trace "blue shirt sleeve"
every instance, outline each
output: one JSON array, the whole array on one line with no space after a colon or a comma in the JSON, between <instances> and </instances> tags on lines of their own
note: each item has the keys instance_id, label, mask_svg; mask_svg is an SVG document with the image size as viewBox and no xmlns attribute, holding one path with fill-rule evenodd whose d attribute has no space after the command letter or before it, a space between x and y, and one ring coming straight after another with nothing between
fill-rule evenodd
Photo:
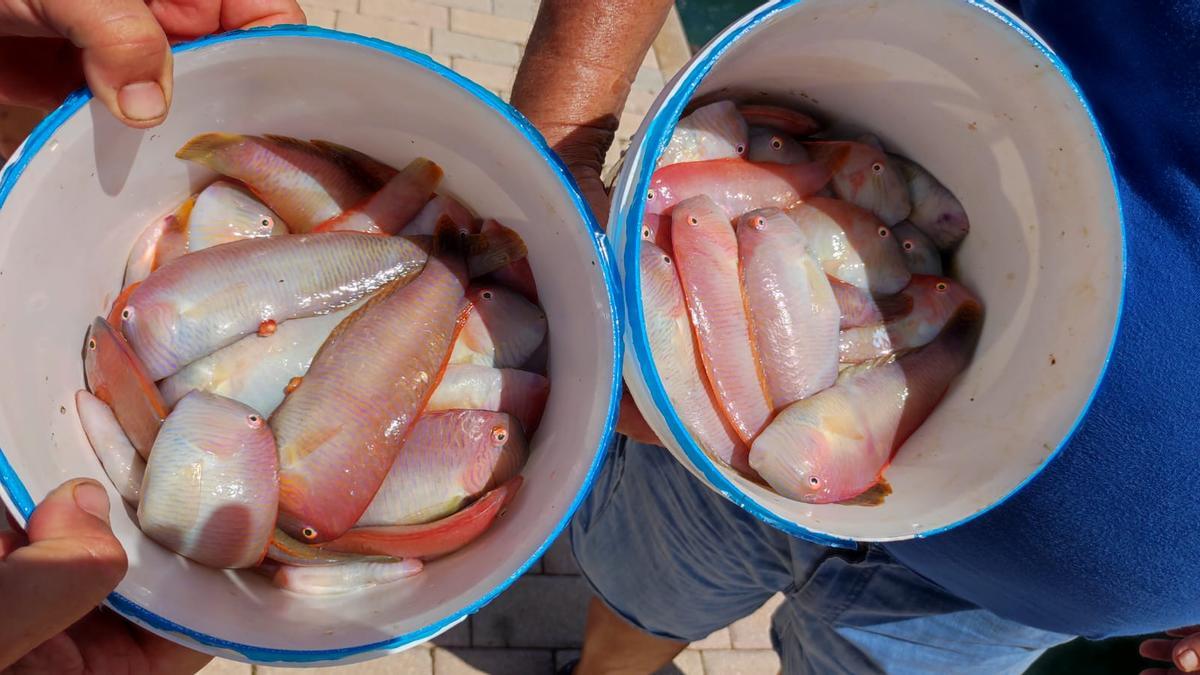
<instances>
[{"instance_id":1,"label":"blue shirt sleeve","mask_svg":"<svg viewBox=\"0 0 1200 675\"><path fill-rule=\"evenodd\" d=\"M1095 638L1144 633L1200 622L1200 343L1200 0L1023 0L1023 18L1044 37L1068 65L1094 109L1113 154L1125 216L1128 254L1126 304L1112 361L1091 410L1070 443L1045 471L1014 497L990 513L949 533L886 547L898 560L954 593L1004 617L1041 628Z\"/></svg>"}]
</instances>

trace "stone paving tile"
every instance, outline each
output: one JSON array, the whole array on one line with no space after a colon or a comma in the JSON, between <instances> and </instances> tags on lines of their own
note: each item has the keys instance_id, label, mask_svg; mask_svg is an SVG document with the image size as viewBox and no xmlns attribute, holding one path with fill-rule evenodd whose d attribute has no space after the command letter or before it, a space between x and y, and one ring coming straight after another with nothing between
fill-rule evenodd
<instances>
[{"instance_id":1,"label":"stone paving tile","mask_svg":"<svg viewBox=\"0 0 1200 675\"><path fill-rule=\"evenodd\" d=\"M472 617L468 617L448 631L438 636L425 645L430 647L435 646L455 648L456 647L471 647L471 627Z\"/></svg>"},{"instance_id":2,"label":"stone paving tile","mask_svg":"<svg viewBox=\"0 0 1200 675\"><path fill-rule=\"evenodd\" d=\"M551 546L543 557L544 573L550 575L579 575L580 572L573 553L568 535L564 532Z\"/></svg>"},{"instance_id":3,"label":"stone paving tile","mask_svg":"<svg viewBox=\"0 0 1200 675\"><path fill-rule=\"evenodd\" d=\"M353 13L358 10L359 0L305 0L305 4Z\"/></svg>"},{"instance_id":4,"label":"stone paving tile","mask_svg":"<svg viewBox=\"0 0 1200 675\"><path fill-rule=\"evenodd\" d=\"M384 18L338 11L336 27L341 30L378 38L423 52L429 52L431 45L430 28Z\"/></svg>"},{"instance_id":5,"label":"stone paving tile","mask_svg":"<svg viewBox=\"0 0 1200 675\"><path fill-rule=\"evenodd\" d=\"M701 652L705 672L722 675L776 675L780 670L780 662L775 652L771 650L712 650Z\"/></svg>"},{"instance_id":6,"label":"stone paving tile","mask_svg":"<svg viewBox=\"0 0 1200 675\"><path fill-rule=\"evenodd\" d=\"M198 675L251 675L253 671L253 667L249 664L223 659L213 659L205 668L199 671Z\"/></svg>"},{"instance_id":7,"label":"stone paving tile","mask_svg":"<svg viewBox=\"0 0 1200 675\"><path fill-rule=\"evenodd\" d=\"M306 15L308 24L328 28L335 28L337 11L331 8L313 5L307 2L299 4Z\"/></svg>"},{"instance_id":8,"label":"stone paving tile","mask_svg":"<svg viewBox=\"0 0 1200 675\"><path fill-rule=\"evenodd\" d=\"M706 675L706 673L701 652L689 649L683 651L673 660L672 664L659 670L657 675ZM708 675L725 675L718 671L714 671Z\"/></svg>"},{"instance_id":9,"label":"stone paving tile","mask_svg":"<svg viewBox=\"0 0 1200 675\"><path fill-rule=\"evenodd\" d=\"M450 28L453 32L495 39L520 44L526 43L530 34L532 27L531 21L496 16L490 13L483 13L460 9L452 9L450 16Z\"/></svg>"},{"instance_id":10,"label":"stone paving tile","mask_svg":"<svg viewBox=\"0 0 1200 675\"><path fill-rule=\"evenodd\" d=\"M482 62L464 58L453 57L452 62L454 70L486 87L494 89L511 90L516 73L515 67Z\"/></svg>"},{"instance_id":11,"label":"stone paving tile","mask_svg":"<svg viewBox=\"0 0 1200 675\"><path fill-rule=\"evenodd\" d=\"M515 67L520 61L520 50L516 44L492 39L460 34L443 29L434 28L433 32L432 47L434 53Z\"/></svg>"},{"instance_id":12,"label":"stone paving tile","mask_svg":"<svg viewBox=\"0 0 1200 675\"><path fill-rule=\"evenodd\" d=\"M305 670L305 674L326 675L431 675L434 671L433 649L411 648L397 654L357 664ZM289 668L257 666L255 670L256 675L294 675L299 671Z\"/></svg>"},{"instance_id":13,"label":"stone paving tile","mask_svg":"<svg viewBox=\"0 0 1200 675\"><path fill-rule=\"evenodd\" d=\"M433 670L434 675L472 675L482 673L489 675L553 675L555 671L554 654L551 650L487 649L458 649L450 650L439 648L432 651L434 665Z\"/></svg>"},{"instance_id":14,"label":"stone paving tile","mask_svg":"<svg viewBox=\"0 0 1200 675\"><path fill-rule=\"evenodd\" d=\"M493 0L493 12L496 16L526 20L532 23L536 16L540 2L537 0Z\"/></svg>"},{"instance_id":15,"label":"stone paving tile","mask_svg":"<svg viewBox=\"0 0 1200 675\"><path fill-rule=\"evenodd\" d=\"M416 0L361 0L358 13L371 16L379 16L398 20L402 22L445 28L449 26L449 8Z\"/></svg>"},{"instance_id":16,"label":"stone paving tile","mask_svg":"<svg viewBox=\"0 0 1200 675\"><path fill-rule=\"evenodd\" d=\"M508 590L473 617L472 638L474 647L522 647L556 649L577 648L581 645L587 607L591 593L586 583L580 577L537 575L527 575L519 580Z\"/></svg>"},{"instance_id":17,"label":"stone paving tile","mask_svg":"<svg viewBox=\"0 0 1200 675\"><path fill-rule=\"evenodd\" d=\"M730 633L728 628L724 628L714 632L702 640L691 643L689 648L693 650L713 650L730 649L732 645Z\"/></svg>"},{"instance_id":18,"label":"stone paving tile","mask_svg":"<svg viewBox=\"0 0 1200 675\"><path fill-rule=\"evenodd\" d=\"M432 4L440 5L450 8L458 8L484 12L490 12L492 9L492 0L430 0Z\"/></svg>"},{"instance_id":19,"label":"stone paving tile","mask_svg":"<svg viewBox=\"0 0 1200 675\"><path fill-rule=\"evenodd\" d=\"M782 594L776 594L751 615L736 622L729 628L733 649L771 649L770 632L771 618L773 613L783 602L786 597Z\"/></svg>"}]
</instances>

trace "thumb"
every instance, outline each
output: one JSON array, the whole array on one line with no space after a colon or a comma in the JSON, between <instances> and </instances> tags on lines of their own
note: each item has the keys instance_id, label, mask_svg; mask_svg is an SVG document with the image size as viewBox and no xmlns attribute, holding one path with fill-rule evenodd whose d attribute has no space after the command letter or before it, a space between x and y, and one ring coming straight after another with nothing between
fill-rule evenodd
<instances>
[{"instance_id":1,"label":"thumb","mask_svg":"<svg viewBox=\"0 0 1200 675\"><path fill-rule=\"evenodd\" d=\"M60 486L37 507L29 519L27 531L29 544L10 553L0 564L0 598L7 607L20 609L0 614L0 671L45 641L61 632L95 608L123 577L127 566L125 553L109 527L109 499L103 487L91 480L75 480Z\"/></svg>"},{"instance_id":2,"label":"thumb","mask_svg":"<svg viewBox=\"0 0 1200 675\"><path fill-rule=\"evenodd\" d=\"M172 59L166 35L143 0L40 0L37 4L42 21L54 32L65 37L81 50L84 75L93 93L120 120L130 126L141 128L154 126L165 120L172 92Z\"/></svg>"}]
</instances>

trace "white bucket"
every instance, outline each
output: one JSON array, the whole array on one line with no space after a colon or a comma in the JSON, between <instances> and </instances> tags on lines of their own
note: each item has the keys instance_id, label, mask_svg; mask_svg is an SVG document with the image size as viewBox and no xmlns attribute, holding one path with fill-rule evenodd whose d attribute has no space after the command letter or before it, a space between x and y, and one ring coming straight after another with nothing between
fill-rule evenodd
<instances>
[{"instance_id":1,"label":"white bucket","mask_svg":"<svg viewBox=\"0 0 1200 675\"><path fill-rule=\"evenodd\" d=\"M996 4L974 0L776 0L736 22L697 54L659 97L633 141L616 184L609 230L621 267L628 321L625 381L647 421L680 462L716 491L778 529L826 544L899 540L930 535L966 522L1004 501L1044 467L1069 439L1090 402L1110 354L1123 297L1125 235L1108 153L1091 113L1063 64L1030 30ZM987 315L977 355L935 412L899 451L886 476L894 491L880 507L813 505L787 500L710 461L689 436L667 398L649 355L637 268L645 197L653 168L681 113L692 99L750 97L791 104L853 128L874 131L889 149L922 163L961 199L971 220L971 231L958 254L955 275L982 297Z\"/></svg>"},{"instance_id":2,"label":"white bucket","mask_svg":"<svg viewBox=\"0 0 1200 675\"><path fill-rule=\"evenodd\" d=\"M112 488L113 528L129 554L130 570L107 604L144 627L206 653L250 662L313 665L361 661L412 646L444 631L494 598L535 561L566 524L591 482L612 429L619 389L620 347L615 275L608 246L566 172L528 122L500 100L426 57L380 41L311 28L287 27L223 35L180 47L175 54L176 87L172 112L164 126L144 132L123 128L88 94L77 94L40 126L8 165L0 182L0 350L9 355L0 396L0 496L22 523L37 502L62 481L85 475L109 484L79 426L72 395L84 385L80 354L86 328L118 292L130 246L145 225L213 177L172 155L186 140L203 131L269 133L334 140L400 166L421 154L445 168L444 190L523 234L549 322L552 389L544 419L533 440L523 488L507 512L484 537L456 555L430 564L418 577L362 592L336 597L306 597L279 590L258 574L212 570L175 555L145 537Z\"/></svg>"}]
</instances>

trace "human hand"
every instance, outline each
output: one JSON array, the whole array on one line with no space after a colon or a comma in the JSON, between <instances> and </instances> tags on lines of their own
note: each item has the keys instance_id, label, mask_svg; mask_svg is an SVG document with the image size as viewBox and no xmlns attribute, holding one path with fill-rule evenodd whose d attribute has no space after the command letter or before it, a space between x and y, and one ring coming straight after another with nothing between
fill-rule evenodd
<instances>
[{"instance_id":1,"label":"human hand","mask_svg":"<svg viewBox=\"0 0 1200 675\"><path fill-rule=\"evenodd\" d=\"M57 488L34 510L27 525L27 533L0 531L0 596L7 609L0 613L0 669L5 675L29 673L195 673L211 659L130 625L117 615L97 607L125 575L127 564L125 553L109 527L109 502L105 489L93 480L73 480Z\"/></svg>"},{"instance_id":2,"label":"human hand","mask_svg":"<svg viewBox=\"0 0 1200 675\"><path fill-rule=\"evenodd\" d=\"M161 124L169 109L172 91L172 61L169 45L171 40L189 39L225 30L283 23L303 23L306 18L294 0L0 0L0 103L23 106L45 111L57 106L68 93L86 82L94 94L121 122L138 129Z\"/></svg>"},{"instance_id":3,"label":"human hand","mask_svg":"<svg viewBox=\"0 0 1200 675\"><path fill-rule=\"evenodd\" d=\"M1167 631L1171 639L1150 639L1142 642L1139 648L1140 655L1150 659L1172 663L1174 668L1153 668L1142 671L1141 675L1175 675L1200 671L1200 626L1191 626Z\"/></svg>"}]
</instances>

